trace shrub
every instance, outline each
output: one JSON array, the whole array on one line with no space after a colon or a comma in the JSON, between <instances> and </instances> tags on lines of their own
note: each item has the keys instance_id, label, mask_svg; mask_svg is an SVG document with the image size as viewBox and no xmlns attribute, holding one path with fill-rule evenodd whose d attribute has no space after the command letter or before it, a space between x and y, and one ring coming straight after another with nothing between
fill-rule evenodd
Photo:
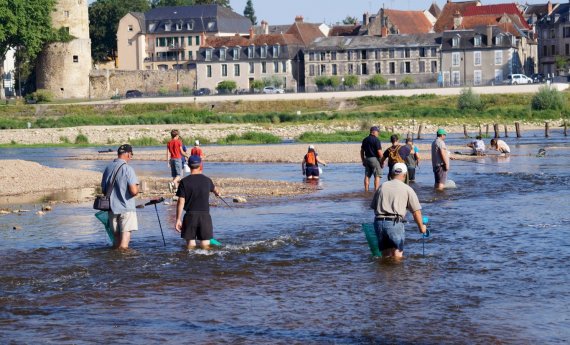
<instances>
[{"instance_id":1,"label":"shrub","mask_svg":"<svg viewBox=\"0 0 570 345\"><path fill-rule=\"evenodd\" d=\"M263 81L259 80L252 80L250 84L250 88L255 90L259 90L263 89L265 85Z\"/></svg>"},{"instance_id":2,"label":"shrub","mask_svg":"<svg viewBox=\"0 0 570 345\"><path fill-rule=\"evenodd\" d=\"M69 137L64 136L60 136L59 139L60 142L65 144L69 144L70 142L68 138Z\"/></svg>"},{"instance_id":3,"label":"shrub","mask_svg":"<svg viewBox=\"0 0 570 345\"><path fill-rule=\"evenodd\" d=\"M371 88L376 88L387 84L387 80L383 77L380 75L374 75L373 77L369 78L366 82L366 86L370 87Z\"/></svg>"},{"instance_id":4,"label":"shrub","mask_svg":"<svg viewBox=\"0 0 570 345\"><path fill-rule=\"evenodd\" d=\"M85 145L89 144L89 142L88 137L81 133L77 135L75 139L75 144L80 145Z\"/></svg>"},{"instance_id":5,"label":"shrub","mask_svg":"<svg viewBox=\"0 0 570 345\"><path fill-rule=\"evenodd\" d=\"M216 88L216 90L220 93L228 93L236 89L237 87L237 85L235 81L231 80L226 80L219 83L218 84Z\"/></svg>"},{"instance_id":6,"label":"shrub","mask_svg":"<svg viewBox=\"0 0 570 345\"><path fill-rule=\"evenodd\" d=\"M324 87L328 86L329 80L329 78L324 76L319 76L315 78L315 84L319 89L323 89Z\"/></svg>"},{"instance_id":7,"label":"shrub","mask_svg":"<svg viewBox=\"0 0 570 345\"><path fill-rule=\"evenodd\" d=\"M329 86L330 86L336 89L337 88L339 87L341 83L341 79L337 76L331 76L329 79Z\"/></svg>"},{"instance_id":8,"label":"shrub","mask_svg":"<svg viewBox=\"0 0 570 345\"><path fill-rule=\"evenodd\" d=\"M167 96L169 92L167 88L163 87L161 87L160 89L159 87L158 94L161 96Z\"/></svg>"},{"instance_id":9,"label":"shrub","mask_svg":"<svg viewBox=\"0 0 570 345\"><path fill-rule=\"evenodd\" d=\"M458 109L463 110L482 110L483 106L479 95L473 92L472 88L467 88L462 90L458 98L457 105Z\"/></svg>"},{"instance_id":10,"label":"shrub","mask_svg":"<svg viewBox=\"0 0 570 345\"><path fill-rule=\"evenodd\" d=\"M132 146L144 147L142 146L158 146L161 144L157 139L150 137L140 137L142 138L130 139L129 142Z\"/></svg>"},{"instance_id":11,"label":"shrub","mask_svg":"<svg viewBox=\"0 0 570 345\"><path fill-rule=\"evenodd\" d=\"M531 105L533 110L562 110L565 106L566 101L563 94L555 88L547 86L542 86L537 93L533 96Z\"/></svg>"},{"instance_id":12,"label":"shrub","mask_svg":"<svg viewBox=\"0 0 570 345\"><path fill-rule=\"evenodd\" d=\"M410 76L405 76L405 77L401 79L400 84L401 84L405 87L407 87L415 83L415 80Z\"/></svg>"},{"instance_id":13,"label":"shrub","mask_svg":"<svg viewBox=\"0 0 570 345\"><path fill-rule=\"evenodd\" d=\"M354 75L349 75L344 77L344 86L350 88L356 86L358 83L358 77Z\"/></svg>"},{"instance_id":14,"label":"shrub","mask_svg":"<svg viewBox=\"0 0 570 345\"><path fill-rule=\"evenodd\" d=\"M282 139L270 133L258 132L247 132L241 135L231 134L225 138L218 141L218 143L231 145L232 144L264 144L281 143Z\"/></svg>"},{"instance_id":15,"label":"shrub","mask_svg":"<svg viewBox=\"0 0 570 345\"><path fill-rule=\"evenodd\" d=\"M273 76L264 78L263 79L264 86L273 86L279 88L283 85L283 79L280 77L276 76Z\"/></svg>"},{"instance_id":16,"label":"shrub","mask_svg":"<svg viewBox=\"0 0 570 345\"><path fill-rule=\"evenodd\" d=\"M26 96L27 101L28 100L32 100L38 103L44 103L51 102L53 99L53 94L48 90L42 89L38 89L38 90Z\"/></svg>"},{"instance_id":17,"label":"shrub","mask_svg":"<svg viewBox=\"0 0 570 345\"><path fill-rule=\"evenodd\" d=\"M189 94L193 91L192 90L190 87L186 86L183 86L185 87L182 87L182 93L185 94Z\"/></svg>"}]
</instances>

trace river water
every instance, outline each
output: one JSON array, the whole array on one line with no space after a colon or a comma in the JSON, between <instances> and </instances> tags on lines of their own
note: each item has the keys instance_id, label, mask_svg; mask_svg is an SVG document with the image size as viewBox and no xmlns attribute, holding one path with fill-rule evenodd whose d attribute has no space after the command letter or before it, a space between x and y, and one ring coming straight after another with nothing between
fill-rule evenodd
<instances>
[{"instance_id":1,"label":"river water","mask_svg":"<svg viewBox=\"0 0 570 345\"><path fill-rule=\"evenodd\" d=\"M164 248L154 207L139 210L139 231L134 234L129 253L122 253L108 249L104 232L89 204L59 205L43 217L27 214L0 217L0 343L66 343L343 344L458 344L507 344L568 343L570 336L570 279L568 272L570 253L569 228L570 144L561 137L547 140L530 137L519 141L507 140L516 154L508 159L482 158L475 162L453 161L450 176L459 188L439 193L434 192L432 172L427 163L419 169L415 188L430 220L431 237L426 241L424 257L421 238L414 225L408 224L404 261L400 262L371 258L360 224L373 220L369 204L372 195L361 192L362 167L352 164L335 164L326 169L316 194L212 209L216 236L225 246L219 250L186 252L174 229L175 205L157 206L167 243ZM206 172L213 176L261 177L298 182L300 166L283 164L254 165L209 163ZM101 170L105 162L69 161L65 157L93 149L21 149L0 151L0 158L28 157L53 167L77 167ZM139 174L167 175L161 163L132 162ZM543 146L548 150L544 159L533 156Z\"/></svg>"}]
</instances>

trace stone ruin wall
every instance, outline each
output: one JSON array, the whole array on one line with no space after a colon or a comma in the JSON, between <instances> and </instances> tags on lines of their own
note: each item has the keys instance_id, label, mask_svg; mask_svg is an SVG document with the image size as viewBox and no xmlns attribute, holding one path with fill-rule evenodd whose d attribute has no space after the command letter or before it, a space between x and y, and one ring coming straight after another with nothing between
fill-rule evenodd
<instances>
[{"instance_id":1,"label":"stone ruin wall","mask_svg":"<svg viewBox=\"0 0 570 345\"><path fill-rule=\"evenodd\" d=\"M138 90L147 95L158 94L160 89L164 89L171 93L177 92L177 70L171 70L164 71L156 70L135 70L131 71L125 70L92 70L90 76L90 97L93 99L107 99L115 95L119 95L124 97L127 90ZM184 87L191 90L195 89L196 79L196 70L178 70L179 87L179 91L182 92Z\"/></svg>"}]
</instances>

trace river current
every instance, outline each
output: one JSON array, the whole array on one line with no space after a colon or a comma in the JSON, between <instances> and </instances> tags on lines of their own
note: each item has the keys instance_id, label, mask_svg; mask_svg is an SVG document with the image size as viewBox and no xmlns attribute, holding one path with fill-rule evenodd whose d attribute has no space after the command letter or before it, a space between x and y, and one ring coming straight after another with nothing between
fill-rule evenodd
<instances>
[{"instance_id":1,"label":"river current","mask_svg":"<svg viewBox=\"0 0 570 345\"><path fill-rule=\"evenodd\" d=\"M317 192L312 195L212 208L216 235L225 247L212 251L186 251L174 228L175 206L161 204L157 208L167 243L163 245L155 208L139 209L139 231L134 234L129 253L110 250L102 227L89 204L59 205L44 216L10 214L0 217L0 343L80 343L321 344L562 344L570 341L570 277L568 273L570 254L569 226L570 144L563 138L529 139L506 139L515 154L509 158L484 157L474 161L453 160L450 176L458 188L434 193L430 163L421 164L414 187L430 221L431 236L424 243L414 224L407 224L405 258L402 262L372 258L360 226L374 217L369 205L372 195L362 192L362 167L355 164L334 164L326 168ZM207 163L205 173L217 177L259 177L290 181L300 181L300 164L247 164ZM0 151L0 158L27 157L49 166L102 170L105 162L65 160L68 156L95 149L7 149ZM138 174L168 175L162 163L132 162ZM540 147L548 151L543 159L535 156Z\"/></svg>"}]
</instances>

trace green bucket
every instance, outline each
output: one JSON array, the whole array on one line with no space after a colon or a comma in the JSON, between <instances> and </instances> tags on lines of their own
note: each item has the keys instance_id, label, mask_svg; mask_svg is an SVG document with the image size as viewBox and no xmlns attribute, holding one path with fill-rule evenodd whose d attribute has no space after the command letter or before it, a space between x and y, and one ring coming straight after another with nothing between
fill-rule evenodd
<instances>
[{"instance_id":1,"label":"green bucket","mask_svg":"<svg viewBox=\"0 0 570 345\"><path fill-rule=\"evenodd\" d=\"M114 234L110 226L108 212L106 211L100 211L95 214L96 219L97 218L104 226L107 234L112 244L114 245Z\"/></svg>"},{"instance_id":2,"label":"green bucket","mask_svg":"<svg viewBox=\"0 0 570 345\"><path fill-rule=\"evenodd\" d=\"M363 223L362 226L362 230L364 233L370 249L371 253L374 257L381 257L381 253L379 249L378 240L374 227L374 223Z\"/></svg>"}]
</instances>

